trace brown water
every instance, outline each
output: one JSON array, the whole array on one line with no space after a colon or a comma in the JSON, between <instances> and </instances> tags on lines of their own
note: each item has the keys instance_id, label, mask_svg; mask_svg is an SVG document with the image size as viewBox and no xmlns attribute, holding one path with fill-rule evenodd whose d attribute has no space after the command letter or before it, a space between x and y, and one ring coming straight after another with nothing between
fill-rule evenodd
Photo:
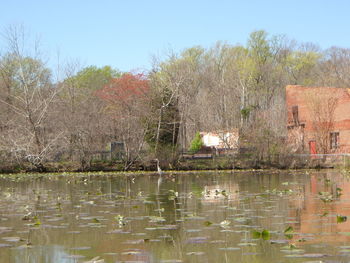
<instances>
[{"instance_id":1,"label":"brown water","mask_svg":"<svg viewBox=\"0 0 350 263\"><path fill-rule=\"evenodd\" d=\"M164 178L158 188L158 176L145 175L133 176L100 175L30 176L24 178L6 177L0 178L0 262L64 263L85 262L97 257L107 262L293 262L350 262L350 183L349 174L333 171L321 171L275 172L241 172L182 175ZM290 226L290 231L284 232ZM349 216L348 220L342 216Z\"/></svg>"}]
</instances>

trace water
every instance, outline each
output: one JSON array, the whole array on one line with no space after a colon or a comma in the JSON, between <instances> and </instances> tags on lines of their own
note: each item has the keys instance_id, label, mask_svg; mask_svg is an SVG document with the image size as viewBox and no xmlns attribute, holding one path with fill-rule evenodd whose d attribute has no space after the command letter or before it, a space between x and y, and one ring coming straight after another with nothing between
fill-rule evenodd
<instances>
[{"instance_id":1,"label":"water","mask_svg":"<svg viewBox=\"0 0 350 263\"><path fill-rule=\"evenodd\" d=\"M181 174L164 178L158 188L158 176L146 175L128 176L106 175L55 175L20 177L1 177L0 182L0 262L62 263L85 262L97 257L105 262L266 262L350 262L350 174L333 171L277 171L251 172L206 173Z\"/></svg>"}]
</instances>

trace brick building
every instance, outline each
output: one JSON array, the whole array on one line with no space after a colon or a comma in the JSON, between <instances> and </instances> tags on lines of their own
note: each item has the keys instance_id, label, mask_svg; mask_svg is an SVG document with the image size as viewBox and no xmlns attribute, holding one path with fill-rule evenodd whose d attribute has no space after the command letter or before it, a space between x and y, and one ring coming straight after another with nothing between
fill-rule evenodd
<instances>
[{"instance_id":1,"label":"brick building","mask_svg":"<svg viewBox=\"0 0 350 263\"><path fill-rule=\"evenodd\" d=\"M312 154L335 153L350 153L350 89L329 87L309 87L289 85L286 89L287 123L288 133L288 145L292 151L300 153L307 152Z\"/></svg>"}]
</instances>

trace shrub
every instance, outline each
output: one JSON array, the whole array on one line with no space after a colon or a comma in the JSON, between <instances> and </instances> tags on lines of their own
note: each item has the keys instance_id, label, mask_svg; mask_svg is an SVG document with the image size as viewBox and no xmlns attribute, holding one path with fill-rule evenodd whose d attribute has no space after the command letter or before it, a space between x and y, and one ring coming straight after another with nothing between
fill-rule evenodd
<instances>
[{"instance_id":1,"label":"shrub","mask_svg":"<svg viewBox=\"0 0 350 263\"><path fill-rule=\"evenodd\" d=\"M199 132L197 132L194 137L194 138L191 143L191 145L189 149L189 151L195 153L199 151L202 147L203 146L203 142L202 140Z\"/></svg>"}]
</instances>

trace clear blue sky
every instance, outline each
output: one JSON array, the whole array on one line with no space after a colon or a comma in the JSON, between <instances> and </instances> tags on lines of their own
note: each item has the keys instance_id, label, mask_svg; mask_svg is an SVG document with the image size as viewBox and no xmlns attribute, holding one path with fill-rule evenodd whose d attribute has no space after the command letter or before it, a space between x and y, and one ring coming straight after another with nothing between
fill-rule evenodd
<instances>
[{"instance_id":1,"label":"clear blue sky","mask_svg":"<svg viewBox=\"0 0 350 263\"><path fill-rule=\"evenodd\" d=\"M137 68L150 69L151 54L161 54L171 47L175 52L194 45L209 47L219 40L234 44L240 43L245 44L250 33L255 30L263 29L272 34L285 34L290 38L302 42L312 42L318 44L322 48L334 46L350 47L350 1L344 0L257 0L253 1L245 0L236 1L204 0L193 1L189 0L126 0L122 1L114 0L21 0L1 0L0 5L1 10L0 19L1 30L12 24L22 24L33 33L41 36L43 48L53 55L59 49L62 57L80 59L84 65L110 65L115 68L125 71Z\"/></svg>"}]
</instances>

